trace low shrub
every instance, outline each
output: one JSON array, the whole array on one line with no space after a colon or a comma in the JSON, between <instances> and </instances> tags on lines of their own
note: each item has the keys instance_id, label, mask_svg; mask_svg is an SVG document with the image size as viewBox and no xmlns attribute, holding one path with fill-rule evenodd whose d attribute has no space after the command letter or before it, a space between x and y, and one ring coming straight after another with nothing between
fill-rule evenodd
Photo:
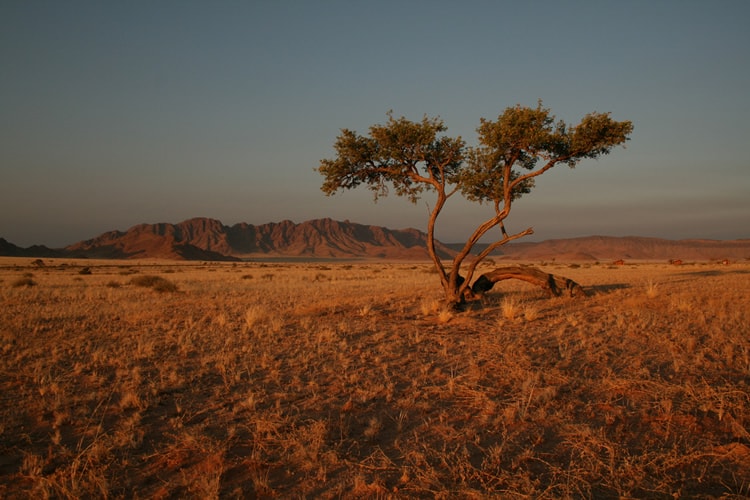
<instances>
[{"instance_id":1,"label":"low shrub","mask_svg":"<svg viewBox=\"0 0 750 500\"><path fill-rule=\"evenodd\" d=\"M26 276L18 279L13 282L12 282L11 286L15 288L23 287L24 286L28 287L35 286L37 283L30 277Z\"/></svg>"},{"instance_id":2,"label":"low shrub","mask_svg":"<svg viewBox=\"0 0 750 500\"><path fill-rule=\"evenodd\" d=\"M177 285L166 279L158 276L148 275L141 275L131 279L130 283L136 286L146 287L162 293L167 292L174 292L178 290Z\"/></svg>"}]
</instances>

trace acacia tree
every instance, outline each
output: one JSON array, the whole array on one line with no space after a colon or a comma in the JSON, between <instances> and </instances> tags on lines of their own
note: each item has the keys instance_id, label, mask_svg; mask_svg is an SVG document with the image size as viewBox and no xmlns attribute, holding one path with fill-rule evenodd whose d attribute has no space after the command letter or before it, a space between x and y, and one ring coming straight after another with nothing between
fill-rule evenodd
<instances>
[{"instance_id":1,"label":"acacia tree","mask_svg":"<svg viewBox=\"0 0 750 500\"><path fill-rule=\"evenodd\" d=\"M573 167L584 159L594 159L610 153L615 146L624 145L633 129L631 121L615 121L606 113L589 113L574 127L557 120L539 101L536 108L517 106L507 108L495 121L481 119L478 129L478 147L468 147L461 137L454 138L442 135L447 129L441 119L425 117L419 122L394 117L389 112L387 124L370 126L368 137L343 128L334 145L336 158L321 160L318 170L325 178L321 189L329 196L340 190L355 188L365 183L377 199L388 194L391 186L396 194L416 203L426 190L435 194L427 226L427 250L438 272L447 301L454 304L462 304L477 265L494 250L508 242L533 233L532 227L511 235L506 232L504 222L511 212L512 202L532 190L535 178L561 163ZM489 217L478 225L459 252L453 257L451 266L447 268L435 250L435 228L437 220L448 199L457 193L472 201L491 204L493 211ZM495 227L500 227L502 237L491 243L469 262L464 277L460 268L479 240Z\"/></svg>"}]
</instances>

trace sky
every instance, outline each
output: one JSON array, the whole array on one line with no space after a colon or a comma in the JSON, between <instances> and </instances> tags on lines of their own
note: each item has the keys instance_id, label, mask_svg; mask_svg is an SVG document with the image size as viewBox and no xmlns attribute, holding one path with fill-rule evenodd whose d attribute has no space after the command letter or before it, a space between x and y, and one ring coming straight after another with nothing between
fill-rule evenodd
<instances>
[{"instance_id":1,"label":"sky","mask_svg":"<svg viewBox=\"0 0 750 500\"><path fill-rule=\"evenodd\" d=\"M0 12L0 236L17 245L61 247L113 230L124 230L141 223L178 222L195 217L213 217L227 225L331 218L398 229L412 226L425 231L431 199L428 194L415 205L394 195L376 202L364 187L327 197L321 191L320 159L333 158L335 138L344 127L365 135L371 125L385 123L388 112L414 120L440 116L448 132L474 146L480 118L495 119L510 105L536 106L539 99L558 118L575 125L587 112L610 112L615 120L632 120L635 129L627 146L599 159L581 162L574 170L560 165L538 178L535 189L516 202L505 224L510 232L534 227L533 240L597 235L727 239L750 238L750 29L750 2L745 0L515 1L368 0L142 1L78 1L2 0ZM492 208L453 197L438 220L437 237L444 242L463 242L478 224L492 216Z\"/></svg>"}]
</instances>

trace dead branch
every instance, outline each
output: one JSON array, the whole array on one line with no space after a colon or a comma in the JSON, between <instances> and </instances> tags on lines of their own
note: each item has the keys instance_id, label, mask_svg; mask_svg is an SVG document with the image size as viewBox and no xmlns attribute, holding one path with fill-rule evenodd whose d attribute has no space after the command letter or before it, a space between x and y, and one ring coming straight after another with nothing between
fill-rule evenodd
<instances>
[{"instance_id":1,"label":"dead branch","mask_svg":"<svg viewBox=\"0 0 750 500\"><path fill-rule=\"evenodd\" d=\"M573 297L587 296L585 292L579 284L568 278L554 275L532 267L510 266L498 268L488 273L481 275L474 283L471 288L472 293L476 296L480 296L491 289L496 282L508 279L517 279L525 281L541 287L545 290L552 296L560 296L566 293Z\"/></svg>"}]
</instances>

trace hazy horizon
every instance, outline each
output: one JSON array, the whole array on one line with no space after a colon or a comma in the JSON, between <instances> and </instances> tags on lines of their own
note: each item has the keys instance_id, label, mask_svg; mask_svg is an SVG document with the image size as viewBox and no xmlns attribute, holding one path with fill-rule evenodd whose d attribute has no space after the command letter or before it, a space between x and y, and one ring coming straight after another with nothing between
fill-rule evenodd
<instances>
[{"instance_id":1,"label":"hazy horizon","mask_svg":"<svg viewBox=\"0 0 750 500\"><path fill-rule=\"evenodd\" d=\"M521 243L537 243L549 240L572 239L608 237L615 238L653 238L675 241L704 240L711 241L735 241L746 240L750 238L734 238L730 239L712 238L665 238L658 236L653 236L633 234L614 235L601 233L593 233L584 235L541 236L536 233L511 242L508 244ZM39 243L28 245L16 245L22 248L27 248L33 246L44 246L51 249L62 249L84 241L92 240L112 231L118 231L124 233L143 224L149 225L166 224L177 225L193 219L199 219L203 217L195 217L180 221L165 221L140 223L128 228L115 228L59 246L52 246ZM293 223L298 225L315 219L297 221L288 219L252 225L258 226L275 223L280 223L289 220ZM467 239L453 240L438 239L441 243L451 245L463 245ZM386 229L397 230L419 229L412 226L386 227ZM487 243L499 238L484 237L478 244ZM333 219L343 223L362 224L356 221ZM243 222L227 224L219 220L225 227L231 227ZM16 244L10 240L9 243Z\"/></svg>"},{"instance_id":2,"label":"hazy horizon","mask_svg":"<svg viewBox=\"0 0 750 500\"><path fill-rule=\"evenodd\" d=\"M42 245L57 248L143 223L177 223L195 217L215 218L228 225L244 222L257 225L289 219L297 223L324 217L392 228L426 228L429 193L416 206L393 196L374 203L370 192L363 188L327 198L320 190L319 160L334 156L333 145L341 127L366 133L368 126L386 121L388 111L417 120L425 115L442 117L450 135L460 135L473 146L480 118L495 119L508 105L544 103L558 118L573 124L590 111L611 112L614 119L634 122L631 142L597 161L584 161L573 171L562 165L540 177L533 192L517 202L505 225L511 232L535 227L529 241L596 235L730 240L750 238L750 178L744 143L749 135L750 31L746 29L750 3L740 0L715 2L675 1L467 2L282 2L254 3L177 1L112 3L82 2L2 2L0 13L0 153L0 237L18 246ZM451 198L438 223L437 238L448 243L463 241L476 225L491 215L491 208Z\"/></svg>"}]
</instances>

